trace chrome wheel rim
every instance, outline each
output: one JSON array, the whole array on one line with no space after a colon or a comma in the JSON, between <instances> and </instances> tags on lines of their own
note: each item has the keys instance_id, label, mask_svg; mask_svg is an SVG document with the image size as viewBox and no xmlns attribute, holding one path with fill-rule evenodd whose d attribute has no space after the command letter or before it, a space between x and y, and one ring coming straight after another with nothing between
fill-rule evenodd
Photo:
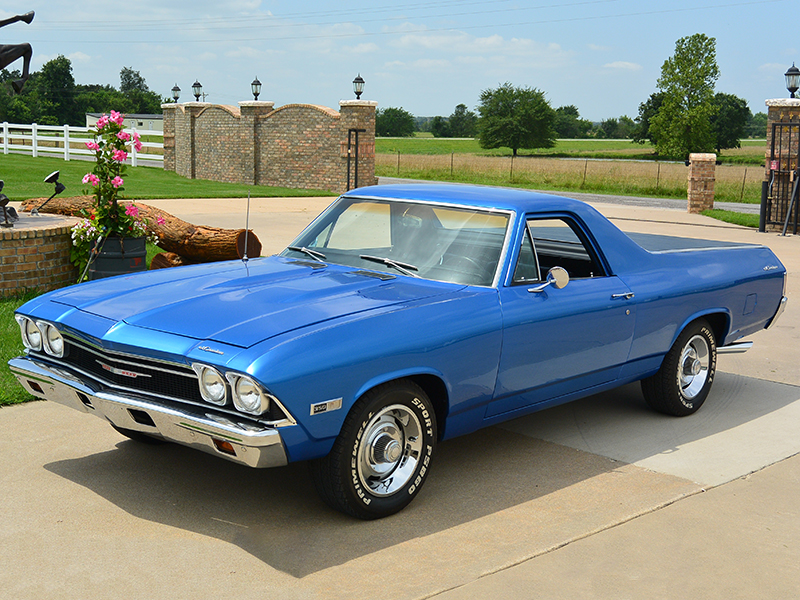
<instances>
[{"instance_id":1,"label":"chrome wheel rim","mask_svg":"<svg viewBox=\"0 0 800 600\"><path fill-rule=\"evenodd\" d=\"M415 474L421 456L422 446L422 428L416 414L405 405L398 404L385 407L372 417L366 426L357 453L357 471L361 484L376 496L390 496L404 487Z\"/></svg>"},{"instance_id":2,"label":"chrome wheel rim","mask_svg":"<svg viewBox=\"0 0 800 600\"><path fill-rule=\"evenodd\" d=\"M708 380L711 354L707 340L702 335L695 335L687 342L682 351L678 366L678 384L682 395L689 400L694 399L702 390Z\"/></svg>"}]
</instances>

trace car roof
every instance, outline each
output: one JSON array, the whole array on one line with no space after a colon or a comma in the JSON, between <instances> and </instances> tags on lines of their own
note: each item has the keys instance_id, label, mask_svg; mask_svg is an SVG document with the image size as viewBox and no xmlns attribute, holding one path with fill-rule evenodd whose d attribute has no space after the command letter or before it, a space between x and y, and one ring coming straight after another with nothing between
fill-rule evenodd
<instances>
[{"instance_id":1,"label":"car roof","mask_svg":"<svg viewBox=\"0 0 800 600\"><path fill-rule=\"evenodd\" d=\"M566 197L519 189L484 186L449 184L403 184L380 185L358 188L347 192L342 196L393 200L428 201L461 205L521 212L562 211L583 213L589 206L580 201Z\"/></svg>"}]
</instances>

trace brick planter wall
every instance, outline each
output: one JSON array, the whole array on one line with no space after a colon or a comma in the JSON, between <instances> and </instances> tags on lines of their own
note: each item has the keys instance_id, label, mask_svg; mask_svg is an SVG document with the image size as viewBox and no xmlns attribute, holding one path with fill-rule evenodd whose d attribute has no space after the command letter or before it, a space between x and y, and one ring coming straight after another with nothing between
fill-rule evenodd
<instances>
[{"instance_id":1,"label":"brick planter wall","mask_svg":"<svg viewBox=\"0 0 800 600\"><path fill-rule=\"evenodd\" d=\"M308 189L328 190L337 194L347 190L348 131L359 128L358 159L358 186L376 184L374 171L375 123L376 102L353 100L340 102L340 111L321 106L306 104L291 104L275 109L273 102L241 101L237 107L194 102L179 104L164 104L164 167L186 177L218 181ZM350 187L355 185L355 147L350 147Z\"/></svg>"},{"instance_id":2,"label":"brick planter wall","mask_svg":"<svg viewBox=\"0 0 800 600\"><path fill-rule=\"evenodd\" d=\"M43 216L39 219L32 217L24 217L12 228L0 230L0 297L12 296L28 289L37 289L41 291L50 291L74 283L78 276L77 270L69 261L71 242L71 228L76 219L59 217ZM32 220L41 222L31 224Z\"/></svg>"}]
</instances>

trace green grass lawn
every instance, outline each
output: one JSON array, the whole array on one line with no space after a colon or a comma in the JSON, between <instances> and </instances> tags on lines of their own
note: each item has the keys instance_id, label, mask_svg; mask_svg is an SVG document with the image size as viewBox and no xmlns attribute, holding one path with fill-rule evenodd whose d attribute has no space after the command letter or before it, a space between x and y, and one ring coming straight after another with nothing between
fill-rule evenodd
<instances>
[{"instance_id":1,"label":"green grass lawn","mask_svg":"<svg viewBox=\"0 0 800 600\"><path fill-rule=\"evenodd\" d=\"M300 190L287 188L224 183L195 179L188 179L159 167L129 167L125 176L124 197L141 200L161 198L209 198L246 197L248 193L256 197L331 196L332 192L315 190ZM33 157L20 154L0 154L0 179L5 181L4 193L12 200L17 201L33 198L48 197L54 192L54 186L43 182L44 178L53 171L60 171L59 181L67 187L63 196L77 196L91 193L89 186L82 183L83 176L92 170L95 162L79 160L66 161L52 157Z\"/></svg>"},{"instance_id":2,"label":"green grass lawn","mask_svg":"<svg viewBox=\"0 0 800 600\"><path fill-rule=\"evenodd\" d=\"M24 348L21 340L20 329L13 315L15 309L36 295L34 292L21 297L0 299L0 406L19 403L34 399L18 383L10 371L7 364L8 360L22 354Z\"/></svg>"}]
</instances>

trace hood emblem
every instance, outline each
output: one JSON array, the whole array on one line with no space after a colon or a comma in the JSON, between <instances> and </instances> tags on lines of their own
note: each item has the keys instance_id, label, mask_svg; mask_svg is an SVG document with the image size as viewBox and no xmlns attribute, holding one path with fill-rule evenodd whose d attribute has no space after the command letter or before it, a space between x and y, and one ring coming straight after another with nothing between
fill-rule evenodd
<instances>
[{"instance_id":1,"label":"hood emblem","mask_svg":"<svg viewBox=\"0 0 800 600\"><path fill-rule=\"evenodd\" d=\"M198 349L202 351L208 352L220 355L224 355L224 352L214 348L208 347L210 346L199 346Z\"/></svg>"},{"instance_id":2,"label":"hood emblem","mask_svg":"<svg viewBox=\"0 0 800 600\"><path fill-rule=\"evenodd\" d=\"M123 369L120 369L106 364L98 360L96 362L105 370L110 372L114 374L132 378L143 377L151 377L151 375L139 373Z\"/></svg>"}]
</instances>

